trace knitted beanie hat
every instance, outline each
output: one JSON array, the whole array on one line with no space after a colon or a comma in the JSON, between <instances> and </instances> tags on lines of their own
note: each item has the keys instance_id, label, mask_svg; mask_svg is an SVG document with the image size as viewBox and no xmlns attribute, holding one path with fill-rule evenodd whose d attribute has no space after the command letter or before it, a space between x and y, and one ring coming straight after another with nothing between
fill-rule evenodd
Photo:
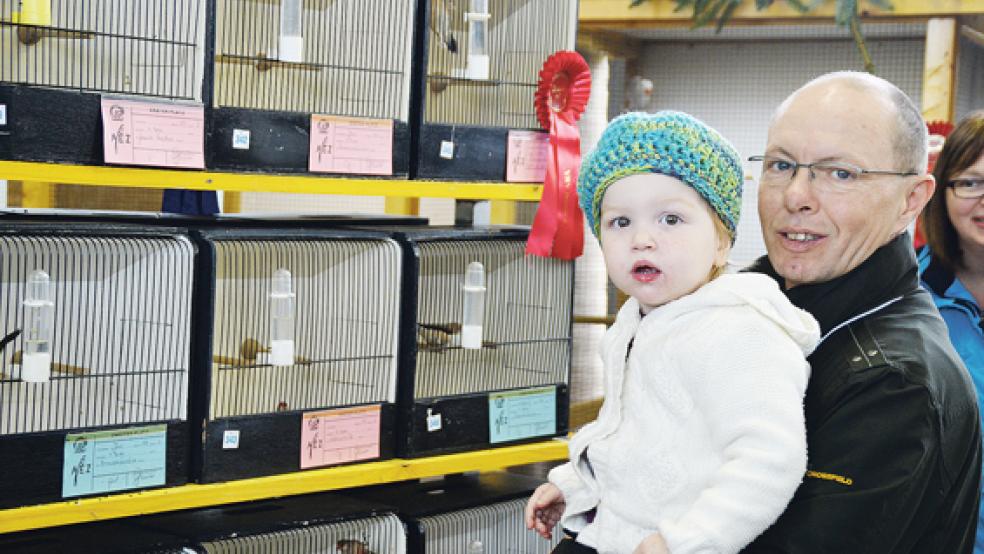
<instances>
[{"instance_id":1,"label":"knitted beanie hat","mask_svg":"<svg viewBox=\"0 0 984 554\"><path fill-rule=\"evenodd\" d=\"M676 178L695 189L708 203L727 228L733 244L740 213L742 188L744 176L739 156L735 148L715 130L688 114L674 111L662 111L655 113L627 113L611 121L594 149L583 158L578 181L578 192L580 205L594 234L599 237L601 203L606 189L617 180L634 174L657 173Z\"/></svg>"}]
</instances>

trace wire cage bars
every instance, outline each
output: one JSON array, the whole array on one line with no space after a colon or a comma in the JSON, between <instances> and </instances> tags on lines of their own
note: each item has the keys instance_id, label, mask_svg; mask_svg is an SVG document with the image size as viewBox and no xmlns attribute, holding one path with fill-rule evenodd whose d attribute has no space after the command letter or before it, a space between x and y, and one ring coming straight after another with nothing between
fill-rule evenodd
<instances>
[{"instance_id":1,"label":"wire cage bars","mask_svg":"<svg viewBox=\"0 0 984 554\"><path fill-rule=\"evenodd\" d=\"M0 127L0 158L90 164L103 163L101 112L101 94L124 95L150 101L202 102L206 37L205 0L0 0L0 104L5 107L6 125Z\"/></svg>"},{"instance_id":2,"label":"wire cage bars","mask_svg":"<svg viewBox=\"0 0 984 554\"><path fill-rule=\"evenodd\" d=\"M125 2L110 0L0 0L0 75L0 82L60 88L75 90L191 100L201 100L202 86L205 0L132 0Z\"/></svg>"},{"instance_id":3,"label":"wire cage bars","mask_svg":"<svg viewBox=\"0 0 984 554\"><path fill-rule=\"evenodd\" d=\"M573 49L577 22L577 2L573 0L430 0L427 8L425 72L423 96L423 121L417 162L420 177L503 180L505 176L506 138L508 129L539 129L533 103L540 70L546 59L556 51ZM455 151L451 157L441 157L441 142L452 142Z\"/></svg>"},{"instance_id":4,"label":"wire cage bars","mask_svg":"<svg viewBox=\"0 0 984 554\"><path fill-rule=\"evenodd\" d=\"M418 525L423 529L423 549L411 551L415 554L457 554L462 552L475 553L520 552L527 554L548 554L559 543L562 533L556 531L551 540L545 540L525 527L524 514L527 498L505 501L449 513L420 518Z\"/></svg>"},{"instance_id":5,"label":"wire cage bars","mask_svg":"<svg viewBox=\"0 0 984 554\"><path fill-rule=\"evenodd\" d=\"M205 554L306 554L312 552L327 552L343 554L406 554L406 538L401 521L395 515L381 515L370 518L357 519L322 525L300 526L298 528L248 536L240 536L216 541L204 542L199 546Z\"/></svg>"},{"instance_id":6,"label":"wire cage bars","mask_svg":"<svg viewBox=\"0 0 984 554\"><path fill-rule=\"evenodd\" d=\"M207 274L201 277L210 306L201 323L210 329L207 364L206 439L201 479L209 481L268 474L361 459L385 457L391 451L393 407L396 393L401 255L398 243L379 234L305 231L219 230L197 233L209 258ZM311 445L313 438L301 425L329 427L338 424L311 420L321 410L355 406L369 410L349 415L374 420L375 430L366 436L368 450L353 449L325 454L332 448L331 437L321 436L326 443ZM236 448L228 448L228 431L242 437ZM320 462L314 458L319 449L326 456Z\"/></svg>"},{"instance_id":7,"label":"wire cage bars","mask_svg":"<svg viewBox=\"0 0 984 554\"><path fill-rule=\"evenodd\" d=\"M555 533L552 540L545 540L525 527L524 510L527 499L543 480L530 476L498 471L479 474L450 475L436 480L425 480L379 485L350 491L350 495L359 500L392 503L407 526L407 554L491 554L506 553L547 554L559 541L563 533Z\"/></svg>"},{"instance_id":8,"label":"wire cage bars","mask_svg":"<svg viewBox=\"0 0 984 554\"><path fill-rule=\"evenodd\" d=\"M133 228L105 226L97 231L91 226L5 224L0 235L0 321L4 327L0 360L0 459L15 458L31 451L31 460L51 458L46 464L5 463L4 485L12 487L2 503L21 503L62 498L61 455L69 432L127 428L140 424L163 422L167 424L168 469L182 469L167 475L169 485L186 479L187 410L191 324L192 277L195 249L186 236L165 230L150 232Z\"/></svg>"},{"instance_id":9,"label":"wire cage bars","mask_svg":"<svg viewBox=\"0 0 984 554\"><path fill-rule=\"evenodd\" d=\"M387 506L366 503L331 493L319 493L277 499L109 520L0 535L0 550L19 554L49 554L53 552L75 552L173 554L211 553L290 554L324 553L339 554L404 554L406 539L402 524Z\"/></svg>"},{"instance_id":10,"label":"wire cage bars","mask_svg":"<svg viewBox=\"0 0 984 554\"><path fill-rule=\"evenodd\" d=\"M404 364L401 372L404 434L400 441L401 455L477 448L558 434L566 431L566 404L571 352L573 263L525 255L526 228L499 228L406 230L400 234L412 259L407 263L404 296L416 303L403 309L413 321L405 323ZM515 399L506 397L496 405L489 404L503 391L537 393L523 400L537 407L527 427L517 420L510 430L493 424L497 416L504 416Z\"/></svg>"},{"instance_id":11,"label":"wire cage bars","mask_svg":"<svg viewBox=\"0 0 984 554\"><path fill-rule=\"evenodd\" d=\"M370 0L358 2L342 2L326 0L217 0L214 94L214 166L271 171L307 172L308 168L310 114L393 120L393 174L407 175L409 161L409 127L415 13L416 0ZM249 148L233 148L235 130L250 133Z\"/></svg>"}]
</instances>

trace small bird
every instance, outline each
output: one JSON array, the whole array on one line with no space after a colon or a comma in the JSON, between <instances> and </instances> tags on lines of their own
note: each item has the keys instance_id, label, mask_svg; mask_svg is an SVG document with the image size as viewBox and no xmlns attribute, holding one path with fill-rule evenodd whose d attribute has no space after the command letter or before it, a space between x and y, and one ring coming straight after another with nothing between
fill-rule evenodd
<instances>
[{"instance_id":1,"label":"small bird","mask_svg":"<svg viewBox=\"0 0 984 554\"><path fill-rule=\"evenodd\" d=\"M417 328L417 344L418 350L439 352L452 348L456 348L461 346L461 324L456 322L438 324L418 323ZM496 343L482 340L482 348L497 348Z\"/></svg>"},{"instance_id":2,"label":"small bird","mask_svg":"<svg viewBox=\"0 0 984 554\"><path fill-rule=\"evenodd\" d=\"M417 339L418 349L429 351L438 351L460 345L460 340L461 324L456 323L436 324L418 323L417 332Z\"/></svg>"},{"instance_id":3,"label":"small bird","mask_svg":"<svg viewBox=\"0 0 984 554\"><path fill-rule=\"evenodd\" d=\"M353 539L343 539L336 542L336 551L340 554L375 554L365 542Z\"/></svg>"},{"instance_id":4,"label":"small bird","mask_svg":"<svg viewBox=\"0 0 984 554\"><path fill-rule=\"evenodd\" d=\"M90 371L84 367L61 363L53 360L50 365L52 371L63 374L79 376L85 375ZM14 352L11 361L14 364L21 364L23 357L22 351L19 350Z\"/></svg>"}]
</instances>

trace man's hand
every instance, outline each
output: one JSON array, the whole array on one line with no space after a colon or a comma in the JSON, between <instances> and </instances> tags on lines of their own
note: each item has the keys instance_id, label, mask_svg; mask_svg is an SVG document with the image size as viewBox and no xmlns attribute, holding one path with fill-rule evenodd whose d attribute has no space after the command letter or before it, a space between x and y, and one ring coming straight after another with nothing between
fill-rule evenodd
<instances>
[{"instance_id":1,"label":"man's hand","mask_svg":"<svg viewBox=\"0 0 984 554\"><path fill-rule=\"evenodd\" d=\"M658 532L649 536L640 543L633 552L633 554L670 554L668 547L662 537Z\"/></svg>"},{"instance_id":2,"label":"man's hand","mask_svg":"<svg viewBox=\"0 0 984 554\"><path fill-rule=\"evenodd\" d=\"M536 489L528 502L525 511L525 520L527 528L534 530L545 539L551 539L554 526L558 523L564 511L566 505L561 490L552 483L545 483Z\"/></svg>"}]
</instances>

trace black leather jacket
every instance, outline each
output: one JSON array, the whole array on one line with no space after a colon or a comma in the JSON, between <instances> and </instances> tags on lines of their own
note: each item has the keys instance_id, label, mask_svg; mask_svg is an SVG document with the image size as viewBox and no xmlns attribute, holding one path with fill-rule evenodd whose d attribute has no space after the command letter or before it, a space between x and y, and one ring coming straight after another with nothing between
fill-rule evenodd
<instances>
[{"instance_id":1,"label":"black leather jacket","mask_svg":"<svg viewBox=\"0 0 984 554\"><path fill-rule=\"evenodd\" d=\"M981 463L981 430L975 393L969 375L950 343L945 325L928 294L918 287L916 262L908 235L902 235L876 251L870 258L846 275L825 283L801 286L785 291L792 302L817 317L825 338L810 358L812 373L805 399L809 470L786 511L772 527L743 551L747 553L891 553L940 554L972 553L980 495ZM784 285L765 257L748 269L770 275Z\"/></svg>"}]
</instances>

